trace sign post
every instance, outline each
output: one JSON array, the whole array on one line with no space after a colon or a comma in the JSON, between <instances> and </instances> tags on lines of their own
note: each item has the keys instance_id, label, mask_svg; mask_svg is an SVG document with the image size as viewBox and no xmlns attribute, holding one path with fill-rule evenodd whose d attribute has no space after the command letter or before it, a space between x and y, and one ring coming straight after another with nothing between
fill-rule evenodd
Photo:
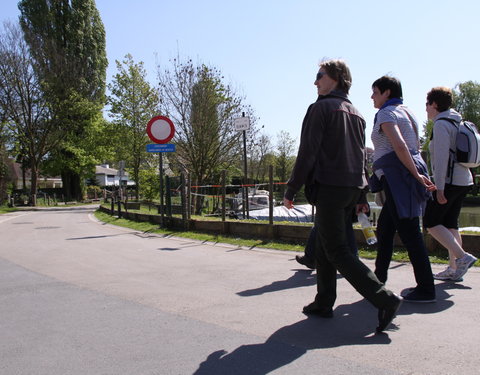
<instances>
[{"instance_id":1,"label":"sign post","mask_svg":"<svg viewBox=\"0 0 480 375\"><path fill-rule=\"evenodd\" d=\"M159 212L161 216L161 225L163 228L164 222L164 195L163 172L163 152L175 152L175 145L171 144L167 144L173 137L175 133L175 128L173 122L168 118L164 116L155 116L148 122L146 131L148 136L155 144L147 145L147 152L159 152L159 170L160 192L160 201Z\"/></svg>"},{"instance_id":2,"label":"sign post","mask_svg":"<svg viewBox=\"0 0 480 375\"><path fill-rule=\"evenodd\" d=\"M236 131L243 131L243 139L244 151L243 155L244 163L244 185L247 185L248 178L247 169L247 162L246 139L246 130L250 130L250 118L245 116L245 112L242 112L242 117L234 120L234 124ZM246 213L246 218L249 219L249 203L248 190L248 186L245 186L243 190L246 192L243 194L245 197L245 204L242 205Z\"/></svg>"}]
</instances>

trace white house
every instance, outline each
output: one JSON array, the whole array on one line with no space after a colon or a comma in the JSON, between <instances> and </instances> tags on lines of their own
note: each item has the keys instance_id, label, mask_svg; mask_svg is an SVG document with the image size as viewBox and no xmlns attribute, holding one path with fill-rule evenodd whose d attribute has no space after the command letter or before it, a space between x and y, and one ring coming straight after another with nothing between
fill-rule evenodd
<instances>
[{"instance_id":1,"label":"white house","mask_svg":"<svg viewBox=\"0 0 480 375\"><path fill-rule=\"evenodd\" d=\"M99 186L103 187L108 186L120 186L120 179L123 185L126 181L126 186L131 186L135 185L134 181L131 181L128 176L128 172L124 172L122 177L120 175L120 171L114 168L110 168L108 164L103 164L103 165L96 166L95 176Z\"/></svg>"}]
</instances>

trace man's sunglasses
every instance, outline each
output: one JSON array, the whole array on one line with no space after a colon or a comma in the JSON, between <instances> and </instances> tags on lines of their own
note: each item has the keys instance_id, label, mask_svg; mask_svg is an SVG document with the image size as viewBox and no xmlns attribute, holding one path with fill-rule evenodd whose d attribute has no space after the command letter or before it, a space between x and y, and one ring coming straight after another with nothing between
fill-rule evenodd
<instances>
[{"instance_id":1,"label":"man's sunglasses","mask_svg":"<svg viewBox=\"0 0 480 375\"><path fill-rule=\"evenodd\" d=\"M319 71L316 76L316 81L320 80L324 75L328 75L327 74L326 72L321 72Z\"/></svg>"}]
</instances>

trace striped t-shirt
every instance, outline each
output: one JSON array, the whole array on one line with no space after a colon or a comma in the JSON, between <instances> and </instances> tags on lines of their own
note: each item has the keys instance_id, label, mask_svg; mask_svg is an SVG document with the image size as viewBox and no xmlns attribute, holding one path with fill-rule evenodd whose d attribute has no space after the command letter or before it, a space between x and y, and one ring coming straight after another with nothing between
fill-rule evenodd
<instances>
[{"instance_id":1,"label":"striped t-shirt","mask_svg":"<svg viewBox=\"0 0 480 375\"><path fill-rule=\"evenodd\" d=\"M381 109L377 114L371 137L374 148L373 162L394 150L392 145L386 135L381 129L381 124L386 123L393 123L397 125L409 149L417 151L419 146L418 141L418 123L411 111L406 106L400 105L396 106L392 105ZM410 121L410 116L414 122Z\"/></svg>"}]
</instances>

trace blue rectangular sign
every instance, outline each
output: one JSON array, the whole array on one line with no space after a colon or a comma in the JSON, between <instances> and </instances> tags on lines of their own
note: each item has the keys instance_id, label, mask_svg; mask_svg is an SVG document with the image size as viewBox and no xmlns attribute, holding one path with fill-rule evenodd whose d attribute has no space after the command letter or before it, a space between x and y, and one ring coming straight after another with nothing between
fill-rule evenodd
<instances>
[{"instance_id":1,"label":"blue rectangular sign","mask_svg":"<svg viewBox=\"0 0 480 375\"><path fill-rule=\"evenodd\" d=\"M146 148L147 150L147 152L174 152L176 151L175 144L147 144Z\"/></svg>"}]
</instances>

